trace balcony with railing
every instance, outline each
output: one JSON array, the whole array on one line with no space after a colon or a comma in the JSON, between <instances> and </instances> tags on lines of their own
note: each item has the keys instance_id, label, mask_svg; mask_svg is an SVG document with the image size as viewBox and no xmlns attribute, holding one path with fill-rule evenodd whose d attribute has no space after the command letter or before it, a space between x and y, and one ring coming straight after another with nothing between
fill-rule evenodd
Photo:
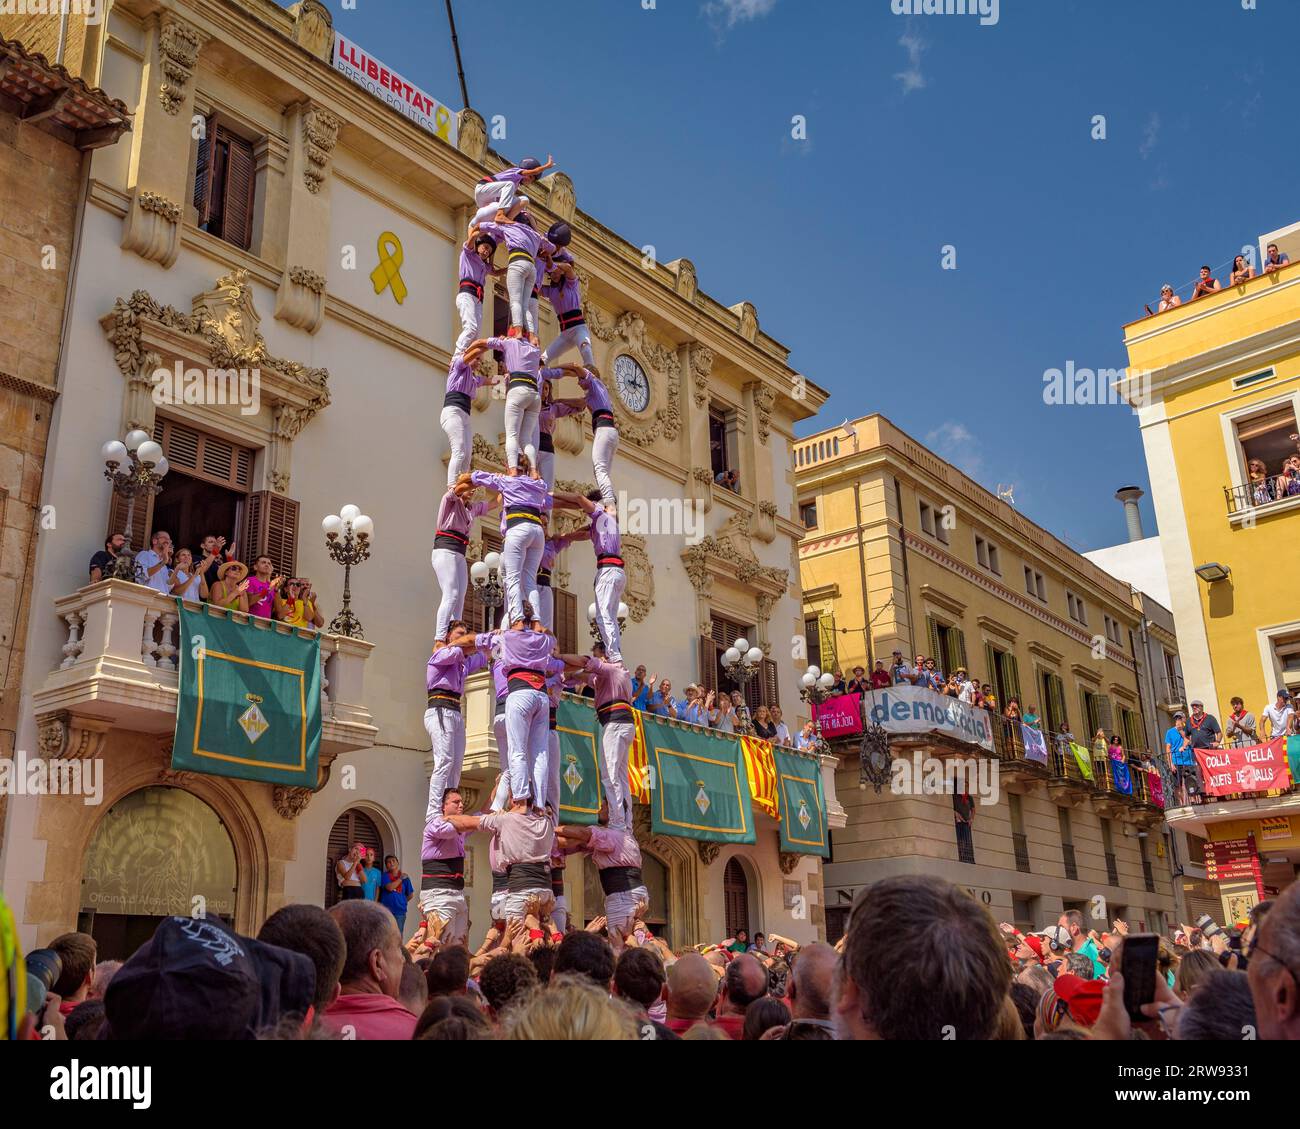
<instances>
[{"instance_id":1,"label":"balcony with railing","mask_svg":"<svg viewBox=\"0 0 1300 1129\"><path fill-rule=\"evenodd\" d=\"M1278 474L1252 481L1244 485L1227 485L1223 487L1229 519L1233 521L1243 520L1249 515L1253 522L1283 511L1300 510L1300 479L1286 474Z\"/></svg>"},{"instance_id":2,"label":"balcony with railing","mask_svg":"<svg viewBox=\"0 0 1300 1129\"><path fill-rule=\"evenodd\" d=\"M1182 676L1167 676L1161 679L1161 699L1159 705L1162 710L1169 711L1186 708L1186 694Z\"/></svg>"},{"instance_id":3,"label":"balcony with railing","mask_svg":"<svg viewBox=\"0 0 1300 1129\"><path fill-rule=\"evenodd\" d=\"M1300 817L1300 784L1288 774L1286 787L1218 795L1193 790L1187 778L1171 779L1165 785L1166 817L1168 823L1202 838L1210 838L1209 827L1215 824L1268 817ZM1254 747L1258 742L1230 741L1225 746L1230 749Z\"/></svg>"},{"instance_id":4,"label":"balcony with railing","mask_svg":"<svg viewBox=\"0 0 1300 1129\"><path fill-rule=\"evenodd\" d=\"M150 588L116 579L92 584L56 601L55 610L66 631L62 660L32 696L37 719L58 718L67 728L102 734L114 728L149 734L166 734L174 731L178 701L179 648L185 644L178 636L177 602ZM365 702L363 679L365 663L374 645L360 640L322 633L320 640L322 667L321 758L324 765L341 753L374 746L377 731ZM209 613L247 624L247 630L287 633L298 629L209 605Z\"/></svg>"}]
</instances>

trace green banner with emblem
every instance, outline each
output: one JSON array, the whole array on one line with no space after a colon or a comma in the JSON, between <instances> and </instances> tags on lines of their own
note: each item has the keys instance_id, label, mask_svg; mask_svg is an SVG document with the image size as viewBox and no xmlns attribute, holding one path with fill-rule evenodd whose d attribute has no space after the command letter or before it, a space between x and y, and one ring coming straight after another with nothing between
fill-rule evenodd
<instances>
[{"instance_id":1,"label":"green banner with emblem","mask_svg":"<svg viewBox=\"0 0 1300 1129\"><path fill-rule=\"evenodd\" d=\"M586 700L576 700L565 697L557 709L557 732L559 736L560 774L560 822L575 825L591 825L596 823L600 806L604 797L600 769L600 727L593 707Z\"/></svg>"},{"instance_id":2,"label":"green banner with emblem","mask_svg":"<svg viewBox=\"0 0 1300 1129\"><path fill-rule=\"evenodd\" d=\"M643 713L652 829L655 834L726 843L755 843L755 831L752 802L740 740L731 735L675 726Z\"/></svg>"},{"instance_id":3,"label":"green banner with emblem","mask_svg":"<svg viewBox=\"0 0 1300 1129\"><path fill-rule=\"evenodd\" d=\"M777 781L777 789L780 814L780 848L783 852L819 855L826 858L829 854L829 834L826 818L826 808L819 763L815 760L775 746L773 751Z\"/></svg>"},{"instance_id":4,"label":"green banner with emblem","mask_svg":"<svg viewBox=\"0 0 1300 1129\"><path fill-rule=\"evenodd\" d=\"M318 759L322 728L320 635L255 618L242 623L206 605L196 611L179 601L179 697L171 763L173 769L314 789L318 780Z\"/></svg>"}]
</instances>

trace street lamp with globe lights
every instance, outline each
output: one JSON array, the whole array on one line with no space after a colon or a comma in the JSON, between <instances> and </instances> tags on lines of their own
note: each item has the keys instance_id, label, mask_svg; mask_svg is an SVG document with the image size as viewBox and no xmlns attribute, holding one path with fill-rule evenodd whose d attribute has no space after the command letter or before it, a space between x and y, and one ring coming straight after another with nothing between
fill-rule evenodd
<instances>
[{"instance_id":1,"label":"street lamp with globe lights","mask_svg":"<svg viewBox=\"0 0 1300 1129\"><path fill-rule=\"evenodd\" d=\"M492 611L502 606L504 602L504 595L502 569L502 558L500 553L492 551L486 554L483 559L474 563L470 568L471 582L481 604Z\"/></svg>"},{"instance_id":2,"label":"street lamp with globe lights","mask_svg":"<svg viewBox=\"0 0 1300 1129\"><path fill-rule=\"evenodd\" d=\"M114 440L102 445L101 454L106 464L105 477L109 479L115 493L128 501L122 552L118 554L111 576L117 579L136 581L135 549L130 545L136 497L154 497L162 491L162 480L168 473L169 467L161 448L144 430L136 429L128 433L122 441Z\"/></svg>"},{"instance_id":3,"label":"street lamp with globe lights","mask_svg":"<svg viewBox=\"0 0 1300 1129\"><path fill-rule=\"evenodd\" d=\"M751 646L744 637L738 637L720 658L724 671L728 678L740 688L742 695L742 703L737 709L739 731L748 734L752 732L752 721L748 705L744 698L744 688L753 677L759 672L764 655L762 649L756 646Z\"/></svg>"},{"instance_id":4,"label":"street lamp with globe lights","mask_svg":"<svg viewBox=\"0 0 1300 1129\"><path fill-rule=\"evenodd\" d=\"M802 701L813 704L812 716L819 752L826 753L830 751L829 746L822 733L819 713L817 708L830 698L835 681L833 674L821 671L816 665L810 665L801 677L800 697Z\"/></svg>"},{"instance_id":5,"label":"street lamp with globe lights","mask_svg":"<svg viewBox=\"0 0 1300 1129\"><path fill-rule=\"evenodd\" d=\"M375 526L372 519L361 513L358 507L350 504L342 507L337 515L331 514L321 521L331 559L345 568L345 576L342 608L326 628L329 633L364 640L362 626L350 608L350 568L368 559Z\"/></svg>"},{"instance_id":6,"label":"street lamp with globe lights","mask_svg":"<svg viewBox=\"0 0 1300 1129\"><path fill-rule=\"evenodd\" d=\"M594 642L601 642L604 646L604 640L600 630L597 615L598 611L597 606L593 601L587 609L587 616L589 623L589 631ZM626 620L629 614L629 609L626 603L620 602L617 609L617 620L620 632L625 628Z\"/></svg>"}]
</instances>

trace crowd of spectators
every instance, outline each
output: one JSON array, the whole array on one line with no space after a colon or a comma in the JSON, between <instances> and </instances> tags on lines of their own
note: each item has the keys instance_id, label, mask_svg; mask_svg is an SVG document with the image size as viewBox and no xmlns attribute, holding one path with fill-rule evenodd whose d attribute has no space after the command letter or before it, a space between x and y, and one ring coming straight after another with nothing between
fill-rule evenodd
<instances>
[{"instance_id":1,"label":"crowd of spectators","mask_svg":"<svg viewBox=\"0 0 1300 1129\"><path fill-rule=\"evenodd\" d=\"M1200 269L1198 278L1193 287L1189 302L1223 289L1223 285L1214 274L1213 268L1204 264ZM1229 286L1236 286L1256 277L1257 271L1246 254L1237 254L1233 260L1229 275ZM1261 273L1268 274L1290 264L1289 256L1280 252L1276 244L1269 243ZM1171 284L1167 283L1162 286L1158 309L1154 311L1147 307L1148 314L1161 313L1181 305L1182 301Z\"/></svg>"},{"instance_id":2,"label":"crowd of spectators","mask_svg":"<svg viewBox=\"0 0 1300 1129\"><path fill-rule=\"evenodd\" d=\"M176 548L169 533L159 529L152 534L149 547L135 554L133 580L164 595L202 602L299 627L321 628L325 622L310 578L286 578L276 574L273 560L264 553L253 558L252 568L238 559L234 543L227 551L225 537L214 533L204 537L197 553L189 548ZM89 565L90 584L113 576L126 539L121 533L106 538L103 549L94 554Z\"/></svg>"},{"instance_id":3,"label":"crowd of spectators","mask_svg":"<svg viewBox=\"0 0 1300 1129\"><path fill-rule=\"evenodd\" d=\"M237 936L221 919L164 918L150 939L117 968L96 962L96 943L86 934L67 934L25 958L15 942L0 946L0 983L27 985L16 1037L114 1041L218 1039L327 1040L950 1040L1296 1040L1300 1033L1300 883L1251 909L1248 919L1223 928L1206 918L1161 936L1136 935L1119 919L1100 931L1071 909L1037 932L1000 924L966 891L936 876L901 876L879 880L857 896L845 936L834 946L738 932L722 942L672 949L638 920L617 957L599 921L543 940L519 931L481 958L462 945L443 946L423 928L404 946L393 914L362 898L333 906L287 905L268 917L255 938ZM1125 947L1139 942L1156 955L1142 1003L1132 1014L1125 1005ZM12 919L0 900L0 931L12 938Z\"/></svg>"}]
</instances>

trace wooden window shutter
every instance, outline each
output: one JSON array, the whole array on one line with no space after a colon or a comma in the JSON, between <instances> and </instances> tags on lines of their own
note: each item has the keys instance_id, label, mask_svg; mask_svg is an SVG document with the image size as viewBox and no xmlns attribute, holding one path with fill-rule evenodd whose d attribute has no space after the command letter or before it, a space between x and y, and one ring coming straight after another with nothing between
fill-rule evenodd
<instances>
[{"instance_id":1,"label":"wooden window shutter","mask_svg":"<svg viewBox=\"0 0 1300 1129\"><path fill-rule=\"evenodd\" d=\"M998 681L997 658L992 644L985 640L984 647L986 670L985 678L987 678L995 694L999 692Z\"/></svg>"},{"instance_id":2,"label":"wooden window shutter","mask_svg":"<svg viewBox=\"0 0 1300 1129\"><path fill-rule=\"evenodd\" d=\"M970 674L964 635L964 631L958 627L954 627L950 630L955 643L955 649L956 667L964 668Z\"/></svg>"},{"instance_id":3,"label":"wooden window shutter","mask_svg":"<svg viewBox=\"0 0 1300 1129\"><path fill-rule=\"evenodd\" d=\"M929 644L929 652L927 657L934 657L938 663L945 660L941 653L941 646L937 623L932 616L926 616L927 633ZM904 657L914 659L915 655Z\"/></svg>"},{"instance_id":4,"label":"wooden window shutter","mask_svg":"<svg viewBox=\"0 0 1300 1129\"><path fill-rule=\"evenodd\" d=\"M838 667L835 631L834 613L819 614L818 621L819 639L822 661L821 665L823 670L832 671Z\"/></svg>"},{"instance_id":5,"label":"wooden window shutter","mask_svg":"<svg viewBox=\"0 0 1300 1129\"><path fill-rule=\"evenodd\" d=\"M1008 688L1008 696L1020 700L1020 686L1018 672L1018 664L1014 654L1008 652L1003 655L1004 669L1004 679Z\"/></svg>"},{"instance_id":6,"label":"wooden window shutter","mask_svg":"<svg viewBox=\"0 0 1300 1129\"><path fill-rule=\"evenodd\" d=\"M288 578L296 573L296 544L299 521L299 503L270 491L258 491L249 494L245 514L245 526L239 543L244 547L245 560L251 571L257 557L264 554L272 559L275 574Z\"/></svg>"},{"instance_id":7,"label":"wooden window shutter","mask_svg":"<svg viewBox=\"0 0 1300 1129\"><path fill-rule=\"evenodd\" d=\"M1057 729L1062 724L1069 725L1069 717L1066 707L1063 682L1057 675L1048 673L1047 677L1049 690L1055 715L1054 722Z\"/></svg>"},{"instance_id":8,"label":"wooden window shutter","mask_svg":"<svg viewBox=\"0 0 1300 1129\"><path fill-rule=\"evenodd\" d=\"M553 590L554 604L554 626L561 653L568 654L577 654L581 653L578 643L577 628L577 602L575 594L561 590Z\"/></svg>"},{"instance_id":9,"label":"wooden window shutter","mask_svg":"<svg viewBox=\"0 0 1300 1129\"><path fill-rule=\"evenodd\" d=\"M222 238L244 250L251 248L255 177L255 161L252 144L233 134L223 126L218 126L218 140L227 146L228 157L225 175L223 199Z\"/></svg>"},{"instance_id":10,"label":"wooden window shutter","mask_svg":"<svg viewBox=\"0 0 1300 1129\"><path fill-rule=\"evenodd\" d=\"M202 227L210 220L212 191L216 164L211 137L212 124L210 119L204 123L203 135L198 139L193 201L198 214L197 224Z\"/></svg>"},{"instance_id":11,"label":"wooden window shutter","mask_svg":"<svg viewBox=\"0 0 1300 1129\"><path fill-rule=\"evenodd\" d=\"M155 427L154 438L159 442L170 465L195 478L240 491L247 491L250 484L254 455L253 450L171 419L160 417Z\"/></svg>"},{"instance_id":12,"label":"wooden window shutter","mask_svg":"<svg viewBox=\"0 0 1300 1129\"><path fill-rule=\"evenodd\" d=\"M479 597L477 589L470 583L467 588L461 617L471 631L477 633L485 630L485 607Z\"/></svg>"},{"instance_id":13,"label":"wooden window shutter","mask_svg":"<svg viewBox=\"0 0 1300 1129\"><path fill-rule=\"evenodd\" d=\"M763 704L769 707L780 706L779 695L778 667L776 663L769 659L764 659L761 668L761 680L764 692Z\"/></svg>"},{"instance_id":14,"label":"wooden window shutter","mask_svg":"<svg viewBox=\"0 0 1300 1129\"><path fill-rule=\"evenodd\" d=\"M1114 732L1115 726L1112 702L1108 695L1099 695L1096 700L1097 706L1098 725L1106 731L1108 738Z\"/></svg>"},{"instance_id":15,"label":"wooden window shutter","mask_svg":"<svg viewBox=\"0 0 1300 1129\"><path fill-rule=\"evenodd\" d=\"M148 535L150 531L155 497L141 497L137 496L129 535L131 551L138 551L149 547ZM128 505L128 500L114 492L109 509L108 524L106 536L118 533L127 533L126 525Z\"/></svg>"},{"instance_id":16,"label":"wooden window shutter","mask_svg":"<svg viewBox=\"0 0 1300 1129\"><path fill-rule=\"evenodd\" d=\"M699 639L699 680L706 690L718 691L717 660L719 649L713 638L702 635Z\"/></svg>"}]
</instances>

